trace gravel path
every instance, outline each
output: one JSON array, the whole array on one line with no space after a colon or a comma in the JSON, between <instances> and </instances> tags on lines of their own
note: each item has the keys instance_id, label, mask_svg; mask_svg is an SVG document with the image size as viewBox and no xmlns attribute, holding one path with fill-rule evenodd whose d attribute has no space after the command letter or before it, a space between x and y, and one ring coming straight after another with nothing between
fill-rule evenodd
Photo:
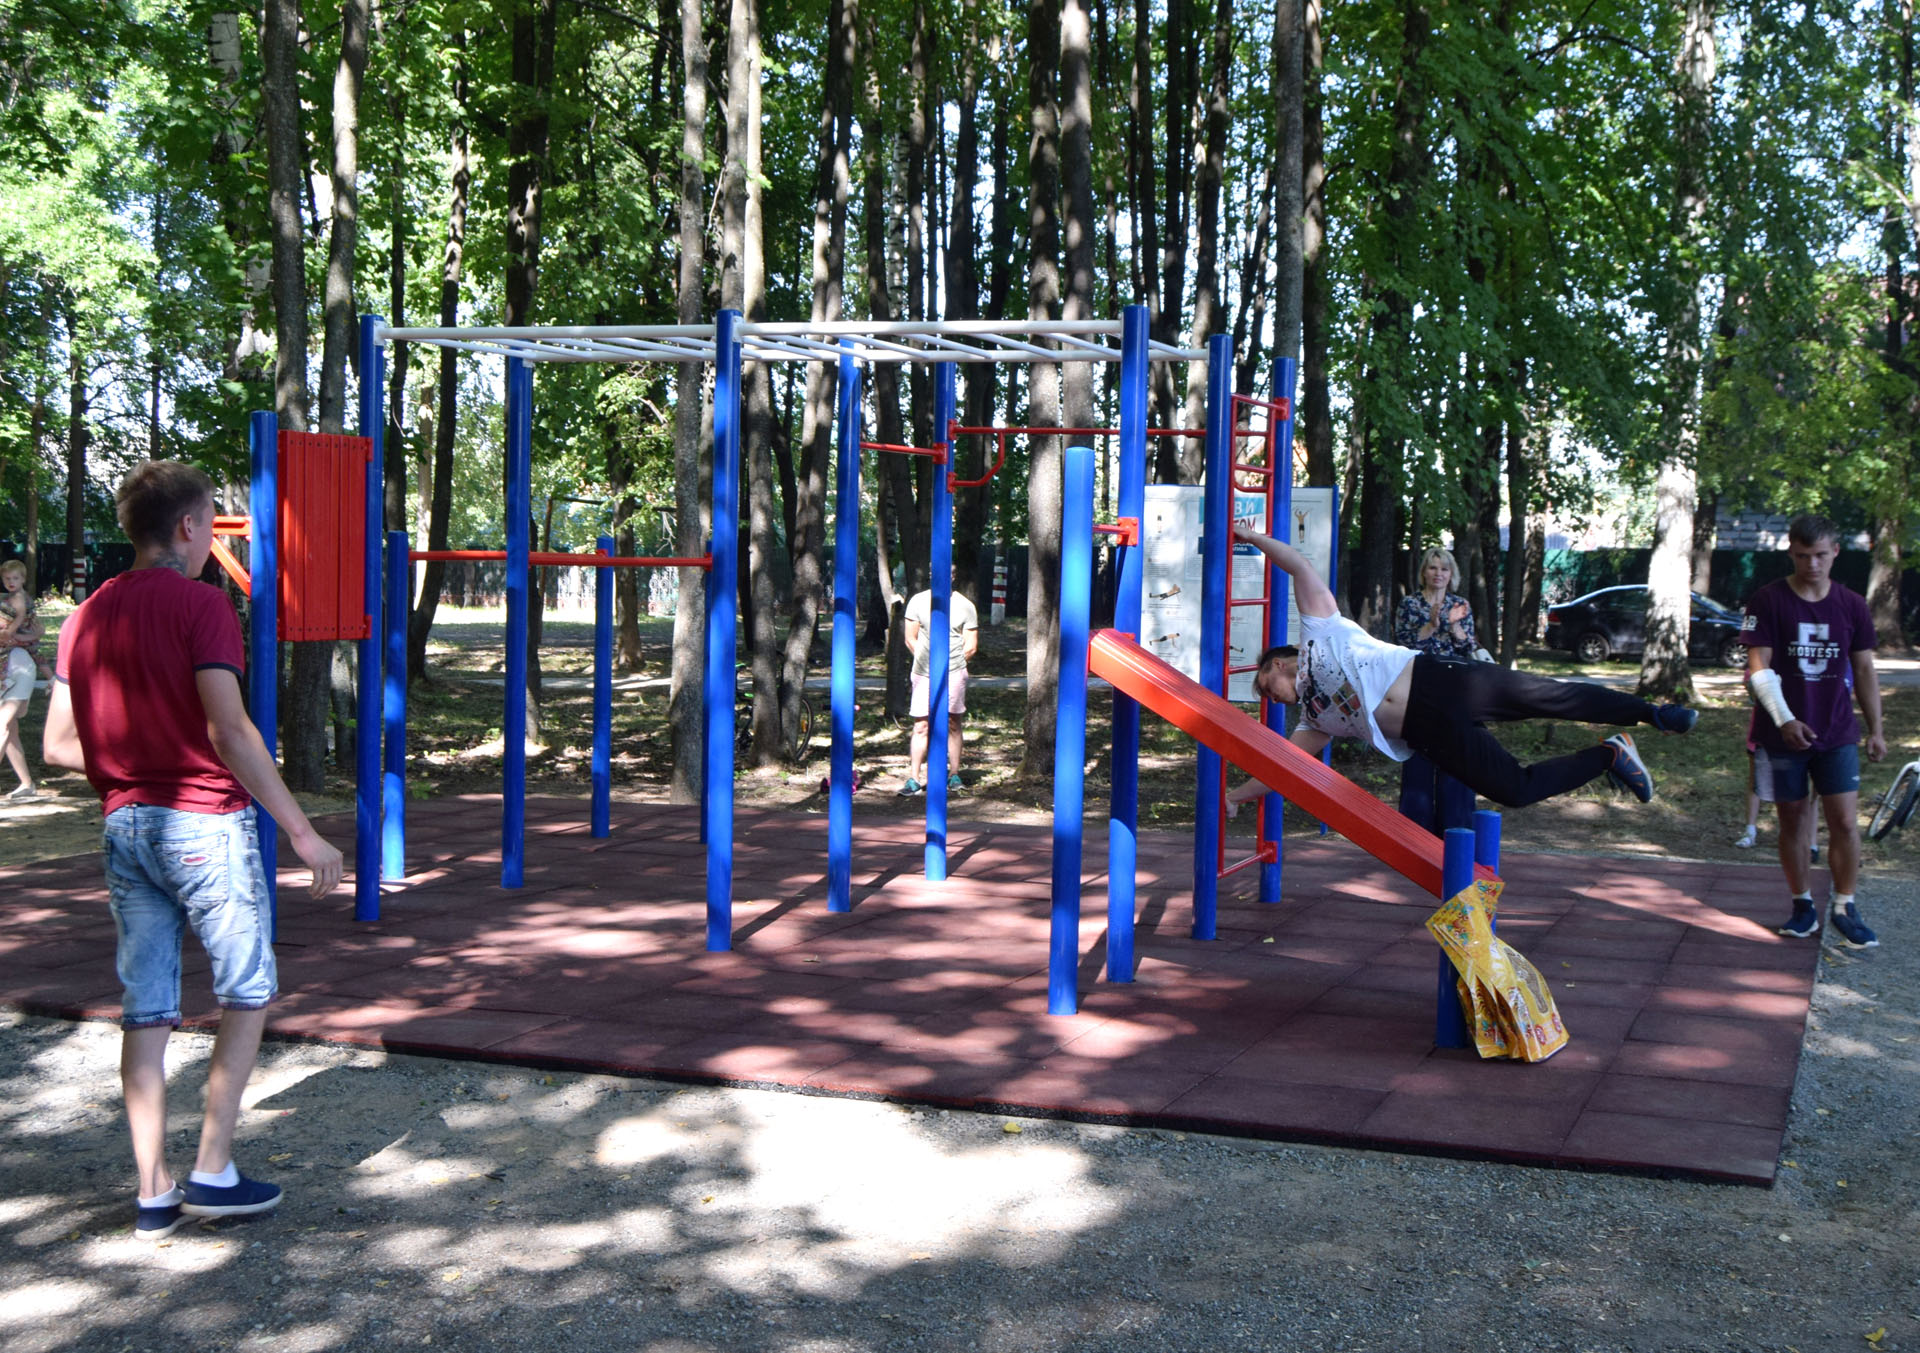
<instances>
[{"instance_id":1,"label":"gravel path","mask_svg":"<svg viewBox=\"0 0 1920 1353\"><path fill-rule=\"evenodd\" d=\"M1874 879L1862 897L1884 947L1823 962L1779 1186L1766 1191L946 1112L762 1091L697 1088L285 1044L265 1048L241 1130L243 1166L286 1183L288 1201L269 1218L187 1226L158 1248L131 1239L130 1177L115 1079L115 1028L0 1015L0 1344L10 1352L265 1349L694 1350L1140 1349L1161 1350L1920 1350L1920 923L1920 884ZM174 1044L176 1164L189 1156L208 1040L184 1034Z\"/></svg>"}]
</instances>

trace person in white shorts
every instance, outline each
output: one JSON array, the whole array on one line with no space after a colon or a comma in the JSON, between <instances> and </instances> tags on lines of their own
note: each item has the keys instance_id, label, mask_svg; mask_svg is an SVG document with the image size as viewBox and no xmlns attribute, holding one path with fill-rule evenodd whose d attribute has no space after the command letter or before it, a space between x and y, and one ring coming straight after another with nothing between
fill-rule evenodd
<instances>
[{"instance_id":1,"label":"person in white shorts","mask_svg":"<svg viewBox=\"0 0 1920 1353\"><path fill-rule=\"evenodd\" d=\"M910 744L910 775L898 792L907 796L924 791L930 734L932 591L923 589L909 600L905 614L905 636L913 655L910 714L914 720ZM960 774L966 697L968 660L977 652L979 635L977 609L965 595L952 591L949 601L948 746L948 789L963 788Z\"/></svg>"},{"instance_id":2,"label":"person in white shorts","mask_svg":"<svg viewBox=\"0 0 1920 1353\"><path fill-rule=\"evenodd\" d=\"M1751 720L1745 743L1749 759L1749 782L1746 795L1747 816L1743 833L1732 843L1736 848L1749 849L1757 845L1757 830L1760 805L1776 803L1772 767L1765 747L1756 741ZM1818 864L1820 853L1816 833L1819 813L1809 813L1806 827L1810 862Z\"/></svg>"}]
</instances>

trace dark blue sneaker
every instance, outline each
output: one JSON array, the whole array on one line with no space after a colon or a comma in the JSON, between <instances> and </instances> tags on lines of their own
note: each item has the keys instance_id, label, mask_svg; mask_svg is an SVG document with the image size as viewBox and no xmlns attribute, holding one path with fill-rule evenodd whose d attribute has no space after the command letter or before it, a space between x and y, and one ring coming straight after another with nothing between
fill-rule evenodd
<instances>
[{"instance_id":1,"label":"dark blue sneaker","mask_svg":"<svg viewBox=\"0 0 1920 1353\"><path fill-rule=\"evenodd\" d=\"M256 1214L271 1210L281 1202L283 1191L279 1186L241 1176L235 1185L223 1188L194 1182L190 1179L183 1185L184 1199L180 1209L189 1216L218 1217Z\"/></svg>"},{"instance_id":2,"label":"dark blue sneaker","mask_svg":"<svg viewBox=\"0 0 1920 1353\"><path fill-rule=\"evenodd\" d=\"M924 787L916 780L909 776L895 793L902 797L913 796L924 792Z\"/></svg>"},{"instance_id":3,"label":"dark blue sneaker","mask_svg":"<svg viewBox=\"0 0 1920 1353\"><path fill-rule=\"evenodd\" d=\"M137 1205L137 1215L134 1230L134 1237L141 1241L155 1242L170 1236L184 1221L182 1204L174 1203L149 1207Z\"/></svg>"},{"instance_id":4,"label":"dark blue sneaker","mask_svg":"<svg viewBox=\"0 0 1920 1353\"><path fill-rule=\"evenodd\" d=\"M1858 949L1878 947L1879 942L1875 933L1861 920L1856 903L1849 902L1844 908L1832 908L1830 919L1832 932L1843 946Z\"/></svg>"},{"instance_id":5,"label":"dark blue sneaker","mask_svg":"<svg viewBox=\"0 0 1920 1353\"><path fill-rule=\"evenodd\" d=\"M1777 934L1792 938L1810 938L1819 932L1821 925L1818 911L1811 899L1806 897L1795 897L1793 901L1793 911L1789 921L1775 928Z\"/></svg>"},{"instance_id":6,"label":"dark blue sneaker","mask_svg":"<svg viewBox=\"0 0 1920 1353\"><path fill-rule=\"evenodd\" d=\"M1613 750L1613 763L1607 774L1613 783L1632 794L1641 802L1650 802L1654 795L1653 781L1638 753L1631 736L1626 734L1618 734L1606 739L1603 744Z\"/></svg>"},{"instance_id":7,"label":"dark blue sneaker","mask_svg":"<svg viewBox=\"0 0 1920 1353\"><path fill-rule=\"evenodd\" d=\"M1656 708L1652 722L1654 727L1666 733L1676 734L1689 732L1698 721L1699 715L1697 709L1679 704L1665 704Z\"/></svg>"}]
</instances>

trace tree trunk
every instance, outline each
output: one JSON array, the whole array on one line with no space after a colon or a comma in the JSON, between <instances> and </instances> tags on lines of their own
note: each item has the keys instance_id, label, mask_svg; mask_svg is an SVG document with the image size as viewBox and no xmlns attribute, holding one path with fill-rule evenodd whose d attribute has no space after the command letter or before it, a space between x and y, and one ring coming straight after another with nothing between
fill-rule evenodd
<instances>
[{"instance_id":1,"label":"tree trunk","mask_svg":"<svg viewBox=\"0 0 1920 1353\"><path fill-rule=\"evenodd\" d=\"M944 261L947 318L957 321L976 319L979 314L978 244L973 201L977 190L980 154L977 112L982 59L970 44L962 47L951 215ZM952 542L953 586L984 610L978 574L986 515L987 489L963 488L955 491ZM982 426L992 416L976 417L983 389L991 399L993 364L971 364L960 367L963 384L961 421L968 426ZM990 463L994 448L990 439L974 437L952 447L953 471L962 478L978 478ZM978 26L981 16L975 6L966 6L962 14L963 25Z\"/></svg>"},{"instance_id":2,"label":"tree trunk","mask_svg":"<svg viewBox=\"0 0 1920 1353\"><path fill-rule=\"evenodd\" d=\"M275 408L282 430L307 431L309 392L307 381L308 317L305 284L305 245L300 212L306 176L306 145L299 121L300 73L298 0L266 0L262 33L264 116L267 136L270 216L273 241L270 287L276 315ZM284 779L292 789L317 792L324 787L326 722L332 662L331 645L325 642L293 643L282 721Z\"/></svg>"},{"instance_id":3,"label":"tree trunk","mask_svg":"<svg viewBox=\"0 0 1920 1353\"><path fill-rule=\"evenodd\" d=\"M385 526L390 531L407 529L406 509L409 432L407 420L406 394L412 344L393 344L389 377L388 424L383 472ZM408 212L403 190L408 174L405 159L407 106L405 88L397 83L389 88L389 106L396 136L395 163L389 172L390 206L392 216L389 264L389 323L397 328L406 325L406 279L408 248Z\"/></svg>"},{"instance_id":4,"label":"tree trunk","mask_svg":"<svg viewBox=\"0 0 1920 1353\"><path fill-rule=\"evenodd\" d=\"M1192 344L1200 348L1225 328L1219 296L1219 264L1220 206L1228 124L1231 113L1231 71L1233 51L1233 0L1218 0L1211 58L1211 82L1205 105L1204 132L1200 142L1194 171L1198 211ZM1202 428L1207 425L1207 364L1196 362L1188 365L1184 427ZM1199 483L1203 479L1206 449L1203 438L1184 438L1179 441L1184 483Z\"/></svg>"},{"instance_id":5,"label":"tree trunk","mask_svg":"<svg viewBox=\"0 0 1920 1353\"><path fill-rule=\"evenodd\" d=\"M680 39L683 68L682 142L678 178L678 253L676 283L676 319L683 324L698 322L704 309L704 172L708 52L702 25L701 0L680 0ZM700 802L704 745L702 714L706 571L694 568L679 569L673 634L670 709L673 763L669 800L679 805ZM709 443L702 430L711 423L703 397L706 363L690 362L677 366L674 446L676 551L683 557L695 557L707 551L711 525L708 489L711 461L701 453Z\"/></svg>"},{"instance_id":6,"label":"tree trunk","mask_svg":"<svg viewBox=\"0 0 1920 1353\"><path fill-rule=\"evenodd\" d=\"M904 597L897 596L891 573L895 562L903 564L902 579L908 596L924 585L927 556L907 458L882 452L875 456L878 509L877 548L882 598L888 609L885 706L890 718L905 717L908 707L908 659L898 618ZM876 324L894 319L887 236L886 138L878 112L878 88L871 73L873 58L870 46L867 52L869 82L861 114L864 189L862 228L866 261L867 313ZM905 435L900 413L897 364L876 362L871 369L874 441L903 443ZM890 532L898 539L897 553L889 537Z\"/></svg>"},{"instance_id":7,"label":"tree trunk","mask_svg":"<svg viewBox=\"0 0 1920 1353\"><path fill-rule=\"evenodd\" d=\"M1328 357L1330 283L1326 250L1325 160L1322 103L1322 75L1324 68L1323 0L1300 0L1303 25L1301 39L1303 74L1301 126L1301 372L1300 421L1307 461L1306 480L1311 485L1333 485L1335 478Z\"/></svg>"},{"instance_id":8,"label":"tree trunk","mask_svg":"<svg viewBox=\"0 0 1920 1353\"><path fill-rule=\"evenodd\" d=\"M354 272L358 222L357 165L359 106L367 60L369 0L344 0L341 6L341 52L333 83L331 154L332 213L323 305L324 335L319 397L319 431L338 435L346 430L346 371L355 347Z\"/></svg>"},{"instance_id":9,"label":"tree trunk","mask_svg":"<svg viewBox=\"0 0 1920 1353\"><path fill-rule=\"evenodd\" d=\"M1161 230L1159 309L1152 337L1164 343L1178 343L1183 315L1189 226L1188 211L1195 132L1198 44L1193 38L1192 0L1168 0L1165 27L1166 104L1165 161L1162 192L1164 215ZM1157 476L1162 482L1198 483L1198 472L1192 451L1181 438L1160 438L1154 448ZM1178 406L1171 363L1153 363L1150 370L1151 426L1173 427Z\"/></svg>"},{"instance_id":10,"label":"tree trunk","mask_svg":"<svg viewBox=\"0 0 1920 1353\"><path fill-rule=\"evenodd\" d=\"M1694 693L1688 654L1692 539L1694 528L1701 350L1699 289L1700 257L1709 192L1710 124L1716 61L1714 0L1685 0L1681 48L1676 56L1677 113L1671 273L1674 303L1666 335L1662 432L1664 457L1657 478L1655 535L1649 569L1649 594L1639 692L1643 698L1691 699Z\"/></svg>"},{"instance_id":11,"label":"tree trunk","mask_svg":"<svg viewBox=\"0 0 1920 1353\"><path fill-rule=\"evenodd\" d=\"M85 537L86 458L91 436L88 420L89 398L85 377L85 346L75 314L70 308L65 316L68 335L69 414L68 418L66 535L70 561L71 595L76 603L84 599L88 591L87 555Z\"/></svg>"},{"instance_id":12,"label":"tree trunk","mask_svg":"<svg viewBox=\"0 0 1920 1353\"><path fill-rule=\"evenodd\" d=\"M438 325L446 327L457 325L471 169L468 152L468 134L464 120L468 91L465 57L458 64L454 88L456 108L462 120L455 123L450 149L450 207L447 239L443 255ZM430 502L425 523L428 550L448 549L454 455L456 443L459 352L442 347L439 359ZM409 681L426 675L426 645L440 599L447 565L438 561L426 563L409 630ZM456 49L464 52L466 38L462 32L453 39Z\"/></svg>"},{"instance_id":13,"label":"tree trunk","mask_svg":"<svg viewBox=\"0 0 1920 1353\"><path fill-rule=\"evenodd\" d=\"M824 572L826 503L834 433L838 367L825 361L808 363L792 536L793 590L782 680L781 730L783 746L797 751L803 688L827 584ZM852 87L859 13L855 0L830 0L822 105L816 143L817 157L812 242L812 321L817 324L837 322L841 317L846 217L849 194Z\"/></svg>"},{"instance_id":14,"label":"tree trunk","mask_svg":"<svg viewBox=\"0 0 1920 1353\"><path fill-rule=\"evenodd\" d=\"M1412 338L1413 305L1402 280L1417 249L1418 212L1431 167L1424 136L1427 95L1424 65L1432 18L1423 1L1413 0L1403 11L1396 87L1392 111L1393 142L1389 158L1383 214L1384 283L1362 279L1363 309L1371 310L1364 381L1353 402L1367 453L1360 467L1360 533L1358 557L1347 581L1353 619L1371 632L1384 635L1390 625L1395 552L1400 543L1399 512L1406 489L1404 478L1405 439L1397 410L1379 410L1380 401L1398 398L1394 376L1403 368Z\"/></svg>"},{"instance_id":15,"label":"tree trunk","mask_svg":"<svg viewBox=\"0 0 1920 1353\"><path fill-rule=\"evenodd\" d=\"M1093 200L1091 54L1091 29L1086 0L1061 0L1060 90L1059 95L1061 164L1066 222L1066 284L1062 318L1071 321L1093 320L1095 215ZM1066 426L1088 427L1096 424L1093 390L1094 364L1079 362L1058 367L1062 386L1062 417Z\"/></svg>"},{"instance_id":16,"label":"tree trunk","mask_svg":"<svg viewBox=\"0 0 1920 1353\"><path fill-rule=\"evenodd\" d=\"M1063 457L1058 436L1037 436L1030 440L1028 498L1029 565L1026 628L1026 696L1023 755L1017 776L1028 783L1051 780L1059 664L1059 604ZM1030 140L1029 319L1053 319L1060 294L1058 255L1059 246L1060 126L1056 83L1061 25L1057 0L1030 0L1028 29ZM1056 364L1031 365L1027 425L1045 427L1060 425L1060 367Z\"/></svg>"},{"instance_id":17,"label":"tree trunk","mask_svg":"<svg viewBox=\"0 0 1920 1353\"><path fill-rule=\"evenodd\" d=\"M556 0L518 0L513 12L511 70L516 112L507 128L508 187L504 324L512 328L535 323L549 140L548 106L552 88L557 26ZM526 675L527 739L535 743L542 741L542 670L540 648L543 634L545 593L543 569L530 568L527 602Z\"/></svg>"}]
</instances>

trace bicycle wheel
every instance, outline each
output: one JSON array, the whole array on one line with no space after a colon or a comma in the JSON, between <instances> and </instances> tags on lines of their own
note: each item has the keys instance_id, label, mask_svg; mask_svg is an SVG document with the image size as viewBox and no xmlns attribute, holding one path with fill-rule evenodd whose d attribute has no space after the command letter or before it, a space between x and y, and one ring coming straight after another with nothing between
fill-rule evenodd
<instances>
[{"instance_id":1,"label":"bicycle wheel","mask_svg":"<svg viewBox=\"0 0 1920 1353\"><path fill-rule=\"evenodd\" d=\"M814 750L812 743L815 721L815 713L810 701L803 696L801 700L795 738L789 750L789 760L796 765L804 765L810 758Z\"/></svg>"},{"instance_id":2,"label":"bicycle wheel","mask_svg":"<svg viewBox=\"0 0 1920 1353\"><path fill-rule=\"evenodd\" d=\"M1867 831L1869 839L1879 841L1895 829L1905 824L1912 815L1920 795L1920 762L1910 762L1902 769L1883 797L1870 822Z\"/></svg>"}]
</instances>

